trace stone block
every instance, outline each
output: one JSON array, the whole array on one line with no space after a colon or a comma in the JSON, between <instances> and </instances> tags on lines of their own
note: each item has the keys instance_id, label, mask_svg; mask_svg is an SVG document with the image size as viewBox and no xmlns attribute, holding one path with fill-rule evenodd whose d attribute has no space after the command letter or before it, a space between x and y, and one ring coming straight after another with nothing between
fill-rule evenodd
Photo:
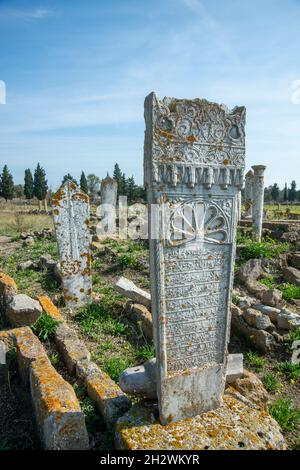
<instances>
[{"instance_id":1,"label":"stone block","mask_svg":"<svg viewBox=\"0 0 300 470\"><path fill-rule=\"evenodd\" d=\"M145 337L148 341L152 341L153 337L153 329L152 316L149 310L144 305L135 303L128 301L125 308L127 314L131 321L139 325Z\"/></svg>"},{"instance_id":2,"label":"stone block","mask_svg":"<svg viewBox=\"0 0 300 470\"><path fill-rule=\"evenodd\" d=\"M143 290L136 286L133 282L129 280L124 277L122 277L116 282L115 286L116 290L121 294L139 304L141 304L147 307L151 307L151 297L149 293Z\"/></svg>"},{"instance_id":3,"label":"stone block","mask_svg":"<svg viewBox=\"0 0 300 470\"><path fill-rule=\"evenodd\" d=\"M17 286L15 282L11 277L7 275L2 272L0 272L0 298L1 304L6 305L17 292L18 290Z\"/></svg>"},{"instance_id":4,"label":"stone block","mask_svg":"<svg viewBox=\"0 0 300 470\"><path fill-rule=\"evenodd\" d=\"M90 354L82 341L80 341L75 331L68 327L66 323L61 323L57 328L55 334L55 342L58 350L62 356L65 363L70 374L74 374L76 370L76 363L83 361L90 361Z\"/></svg>"},{"instance_id":5,"label":"stone block","mask_svg":"<svg viewBox=\"0 0 300 470\"><path fill-rule=\"evenodd\" d=\"M291 267L287 267L283 269L283 276L286 282L293 284L300 286L300 270L296 269L298 268Z\"/></svg>"},{"instance_id":6,"label":"stone block","mask_svg":"<svg viewBox=\"0 0 300 470\"><path fill-rule=\"evenodd\" d=\"M44 312L49 315L54 319L63 323L64 319L59 310L53 303L51 299L47 296L40 296L39 295L38 300Z\"/></svg>"},{"instance_id":7,"label":"stone block","mask_svg":"<svg viewBox=\"0 0 300 470\"><path fill-rule=\"evenodd\" d=\"M257 281L257 280L260 276L262 272L262 260L260 259L251 259L242 265L239 271L238 276L239 280L244 283L252 282Z\"/></svg>"},{"instance_id":8,"label":"stone block","mask_svg":"<svg viewBox=\"0 0 300 470\"><path fill-rule=\"evenodd\" d=\"M254 304L253 307L254 309L259 311L263 314L268 316L270 318L271 322L276 324L278 315L279 314L281 310L274 307L267 306L262 304Z\"/></svg>"},{"instance_id":9,"label":"stone block","mask_svg":"<svg viewBox=\"0 0 300 470\"><path fill-rule=\"evenodd\" d=\"M259 311L254 309L255 308L249 308L244 312L243 316L246 322L249 326L257 328L259 330L266 330L272 326L271 320L268 316L263 314Z\"/></svg>"},{"instance_id":10,"label":"stone block","mask_svg":"<svg viewBox=\"0 0 300 470\"><path fill-rule=\"evenodd\" d=\"M115 436L115 442L117 450L177 450L189 451L200 450L286 450L286 445L278 424L265 410L257 406L239 393L234 388L230 387L224 393L222 405L217 409L192 418L186 419L163 426L158 420L157 409L140 405L136 405L117 422Z\"/></svg>"},{"instance_id":11,"label":"stone block","mask_svg":"<svg viewBox=\"0 0 300 470\"><path fill-rule=\"evenodd\" d=\"M12 326L25 326L34 324L38 319L42 313L42 308L39 302L24 294L15 294L12 298L7 306L6 311L6 315L9 322Z\"/></svg>"},{"instance_id":12,"label":"stone block","mask_svg":"<svg viewBox=\"0 0 300 470\"><path fill-rule=\"evenodd\" d=\"M300 252L295 252L297 253L289 254L288 257L288 261L289 265L290 265L295 268L299 270L300 270Z\"/></svg>"},{"instance_id":13,"label":"stone block","mask_svg":"<svg viewBox=\"0 0 300 470\"><path fill-rule=\"evenodd\" d=\"M287 330L292 330L296 328L300 327L300 315L292 312L286 309L282 309L280 313L277 318L277 323L278 329Z\"/></svg>"},{"instance_id":14,"label":"stone block","mask_svg":"<svg viewBox=\"0 0 300 470\"><path fill-rule=\"evenodd\" d=\"M37 360L32 363L30 369L30 382L31 394L37 423L41 436L42 441L45 449L50 450L84 450L88 448L89 444L88 434L86 428L84 415L82 412L74 391L71 385L64 380L55 370L48 360Z\"/></svg>"}]
</instances>

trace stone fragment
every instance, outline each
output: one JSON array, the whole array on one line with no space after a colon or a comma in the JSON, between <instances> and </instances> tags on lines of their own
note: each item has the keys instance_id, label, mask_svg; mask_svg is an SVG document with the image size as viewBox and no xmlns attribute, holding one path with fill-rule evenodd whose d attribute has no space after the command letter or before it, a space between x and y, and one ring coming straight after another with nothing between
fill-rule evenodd
<instances>
[{"instance_id":1,"label":"stone fragment","mask_svg":"<svg viewBox=\"0 0 300 470\"><path fill-rule=\"evenodd\" d=\"M92 369L86 378L86 382L87 392L90 398L95 402L96 406L104 421L108 427L113 426L116 422L131 406L131 402L116 383L106 374L97 367Z\"/></svg>"},{"instance_id":2,"label":"stone fragment","mask_svg":"<svg viewBox=\"0 0 300 470\"><path fill-rule=\"evenodd\" d=\"M44 312L49 315L54 319L61 322L65 320L64 319L61 314L59 310L53 303L51 299L47 296L40 296L39 295L38 300Z\"/></svg>"},{"instance_id":3,"label":"stone fragment","mask_svg":"<svg viewBox=\"0 0 300 470\"><path fill-rule=\"evenodd\" d=\"M254 327L260 330L266 330L270 327L273 326L269 317L256 310L253 308L248 308L244 313L244 318L248 325L252 327Z\"/></svg>"},{"instance_id":4,"label":"stone fragment","mask_svg":"<svg viewBox=\"0 0 300 470\"><path fill-rule=\"evenodd\" d=\"M256 281L260 276L262 272L262 260L260 259L251 259L242 265L239 271L238 276L240 281L246 283L250 283Z\"/></svg>"},{"instance_id":5,"label":"stone fragment","mask_svg":"<svg viewBox=\"0 0 300 470\"><path fill-rule=\"evenodd\" d=\"M282 309L277 318L277 323L278 329L287 330L292 330L298 327L300 327L300 315L292 312L286 309Z\"/></svg>"},{"instance_id":6,"label":"stone fragment","mask_svg":"<svg viewBox=\"0 0 300 470\"><path fill-rule=\"evenodd\" d=\"M116 234L116 209L117 197L118 185L117 181L113 178L107 176L101 183L101 205L97 209L97 215L101 219L97 226L97 234L100 239L104 237L114 237Z\"/></svg>"},{"instance_id":7,"label":"stone fragment","mask_svg":"<svg viewBox=\"0 0 300 470\"><path fill-rule=\"evenodd\" d=\"M265 354L269 352L276 346L276 342L273 336L269 333L263 330L259 330L255 328L249 326L245 321L243 317L243 312L236 306L232 304L231 308L232 318L232 327L234 331L238 336L241 335L247 339L256 349Z\"/></svg>"},{"instance_id":8,"label":"stone fragment","mask_svg":"<svg viewBox=\"0 0 300 470\"><path fill-rule=\"evenodd\" d=\"M232 387L236 389L239 393L258 406L264 409L267 413L268 394L259 378L253 373L245 369L244 368L243 375L231 383Z\"/></svg>"},{"instance_id":9,"label":"stone fragment","mask_svg":"<svg viewBox=\"0 0 300 470\"><path fill-rule=\"evenodd\" d=\"M171 98L160 99L152 92L145 100L145 116L146 126L144 152L145 183L148 193L148 204L158 204L157 211L149 209L151 238L149 242L153 325L157 355L159 413L162 424L194 416L220 406L226 378L227 347L230 324L229 300L232 286L236 228L238 216L239 196L243 183L245 143L245 107L237 107L231 111L224 106L198 99L186 100ZM217 139L219 125L224 129ZM236 144L239 148L239 159L236 158ZM157 217L159 210L163 217Z\"/></svg>"},{"instance_id":10,"label":"stone fragment","mask_svg":"<svg viewBox=\"0 0 300 470\"><path fill-rule=\"evenodd\" d=\"M65 182L54 196L52 203L53 205L53 215L60 260L60 270L62 277L63 289L66 305L69 307L77 307L90 300L91 292L91 266L90 243L89 222L90 214L89 199L87 195L77 187L74 182L69 180Z\"/></svg>"},{"instance_id":11,"label":"stone fragment","mask_svg":"<svg viewBox=\"0 0 300 470\"><path fill-rule=\"evenodd\" d=\"M127 314L131 321L138 324L142 330L143 334L148 341L152 341L153 337L153 329L152 316L150 312L144 305L135 303L128 301L125 308Z\"/></svg>"},{"instance_id":12,"label":"stone fragment","mask_svg":"<svg viewBox=\"0 0 300 470\"><path fill-rule=\"evenodd\" d=\"M230 386L225 392L221 406L217 409L192 418L183 420L163 426L158 422L157 409L140 405L136 405L117 422L115 436L115 442L117 450L167 450L182 451L210 450L286 450L286 445L278 424L267 412L244 397Z\"/></svg>"},{"instance_id":13,"label":"stone fragment","mask_svg":"<svg viewBox=\"0 0 300 470\"><path fill-rule=\"evenodd\" d=\"M115 287L118 292L123 295L129 298L135 302L143 305L147 307L151 306L151 297L149 293L143 290L136 286L133 282L129 280L124 277L122 277L115 283Z\"/></svg>"},{"instance_id":14,"label":"stone fragment","mask_svg":"<svg viewBox=\"0 0 300 470\"><path fill-rule=\"evenodd\" d=\"M34 324L38 319L42 313L42 309L38 301L35 300L24 294L17 294L13 296L6 309L6 315L9 322L12 326L25 326Z\"/></svg>"},{"instance_id":15,"label":"stone fragment","mask_svg":"<svg viewBox=\"0 0 300 470\"><path fill-rule=\"evenodd\" d=\"M0 272L0 304L5 305L8 303L17 292L18 291L17 286L15 282L11 277L7 275L2 272Z\"/></svg>"},{"instance_id":16,"label":"stone fragment","mask_svg":"<svg viewBox=\"0 0 300 470\"><path fill-rule=\"evenodd\" d=\"M268 316L272 322L276 324L278 315L279 314L281 310L276 308L261 304L254 304L253 307L254 309L259 311L263 314Z\"/></svg>"},{"instance_id":17,"label":"stone fragment","mask_svg":"<svg viewBox=\"0 0 300 470\"><path fill-rule=\"evenodd\" d=\"M228 357L226 373L226 384L230 384L238 378L242 376L243 376L244 371L243 366L243 354L229 354Z\"/></svg>"},{"instance_id":18,"label":"stone fragment","mask_svg":"<svg viewBox=\"0 0 300 470\"><path fill-rule=\"evenodd\" d=\"M300 252L295 252L297 253L289 254L288 257L288 264L293 267L299 270L300 270Z\"/></svg>"},{"instance_id":19,"label":"stone fragment","mask_svg":"<svg viewBox=\"0 0 300 470\"><path fill-rule=\"evenodd\" d=\"M296 244L300 239L300 235L298 231L291 231L289 232L283 233L283 234L280 239L281 241L290 243L294 243Z\"/></svg>"},{"instance_id":20,"label":"stone fragment","mask_svg":"<svg viewBox=\"0 0 300 470\"><path fill-rule=\"evenodd\" d=\"M82 341L80 341L75 331L68 327L66 323L61 323L57 328L55 332L55 342L58 350L62 356L65 363L70 374L74 374L75 372L77 363L81 361L90 361L90 354Z\"/></svg>"},{"instance_id":21,"label":"stone fragment","mask_svg":"<svg viewBox=\"0 0 300 470\"><path fill-rule=\"evenodd\" d=\"M300 271L297 269L293 267L287 267L283 269L283 276L285 280L286 281L292 284L294 284L300 286Z\"/></svg>"},{"instance_id":22,"label":"stone fragment","mask_svg":"<svg viewBox=\"0 0 300 470\"><path fill-rule=\"evenodd\" d=\"M22 244L24 248L25 247L30 247L34 245L35 243L34 238L30 236L28 237L24 240Z\"/></svg>"},{"instance_id":23,"label":"stone fragment","mask_svg":"<svg viewBox=\"0 0 300 470\"><path fill-rule=\"evenodd\" d=\"M81 409L72 386L61 377L52 366L48 360L36 360L31 364L30 371L30 381L31 393L37 424L40 431L42 441L45 449L50 450L83 450L88 449L89 443L88 434L86 428L84 415Z\"/></svg>"},{"instance_id":24,"label":"stone fragment","mask_svg":"<svg viewBox=\"0 0 300 470\"><path fill-rule=\"evenodd\" d=\"M39 261L39 265L40 269L47 270L54 272L57 262L54 260L53 260L51 255L50 254L46 254L42 256L41 256Z\"/></svg>"},{"instance_id":25,"label":"stone fragment","mask_svg":"<svg viewBox=\"0 0 300 470\"><path fill-rule=\"evenodd\" d=\"M269 291L269 289L267 286L256 281L246 282L246 287L249 292L257 298L261 300L264 294L265 293Z\"/></svg>"},{"instance_id":26,"label":"stone fragment","mask_svg":"<svg viewBox=\"0 0 300 470\"><path fill-rule=\"evenodd\" d=\"M277 289L269 289L263 293L261 297L261 300L264 304L272 307L279 308L282 306L282 292Z\"/></svg>"},{"instance_id":27,"label":"stone fragment","mask_svg":"<svg viewBox=\"0 0 300 470\"><path fill-rule=\"evenodd\" d=\"M36 263L31 260L28 260L28 261L20 263L17 268L21 271L26 271L28 269L35 269L37 267Z\"/></svg>"}]
</instances>

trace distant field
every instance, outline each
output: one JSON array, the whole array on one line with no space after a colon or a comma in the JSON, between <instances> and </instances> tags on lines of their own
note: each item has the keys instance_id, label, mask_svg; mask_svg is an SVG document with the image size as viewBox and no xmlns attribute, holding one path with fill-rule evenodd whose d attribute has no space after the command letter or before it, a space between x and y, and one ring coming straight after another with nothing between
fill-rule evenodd
<instances>
[{"instance_id":1,"label":"distant field","mask_svg":"<svg viewBox=\"0 0 300 470\"><path fill-rule=\"evenodd\" d=\"M269 210L272 211L278 211L284 212L288 209L289 209L291 213L295 213L300 214L300 204L298 205L282 205L280 204L278 209L278 205L274 204L265 204L264 207Z\"/></svg>"},{"instance_id":2,"label":"distant field","mask_svg":"<svg viewBox=\"0 0 300 470\"><path fill-rule=\"evenodd\" d=\"M18 214L16 211L7 212L0 209L0 235L4 235L14 237L18 237L22 232L31 231L38 231L42 230L46 228L53 228L52 217L47 215Z\"/></svg>"}]
</instances>

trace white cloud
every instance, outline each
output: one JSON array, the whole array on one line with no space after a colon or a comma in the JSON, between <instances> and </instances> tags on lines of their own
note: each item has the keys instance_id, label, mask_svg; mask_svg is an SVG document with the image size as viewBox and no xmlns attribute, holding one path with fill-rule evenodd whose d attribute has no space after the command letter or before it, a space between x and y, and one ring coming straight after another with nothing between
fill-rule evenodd
<instances>
[{"instance_id":1,"label":"white cloud","mask_svg":"<svg viewBox=\"0 0 300 470\"><path fill-rule=\"evenodd\" d=\"M14 18L28 20L39 20L44 19L50 16L52 13L50 9L49 9L41 7L35 9L29 10L16 9L10 8L0 8L0 19L7 19Z\"/></svg>"}]
</instances>

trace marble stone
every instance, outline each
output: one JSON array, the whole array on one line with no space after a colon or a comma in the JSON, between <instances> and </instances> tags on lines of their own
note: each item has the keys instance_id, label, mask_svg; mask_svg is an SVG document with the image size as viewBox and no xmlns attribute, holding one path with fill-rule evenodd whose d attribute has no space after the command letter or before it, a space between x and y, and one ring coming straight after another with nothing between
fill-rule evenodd
<instances>
[{"instance_id":1,"label":"marble stone","mask_svg":"<svg viewBox=\"0 0 300 470\"><path fill-rule=\"evenodd\" d=\"M116 212L117 198L118 184L116 180L108 176L101 181L101 205L97 209L97 214L100 218L100 221L97 225L97 235L102 238L105 237L114 237L116 234Z\"/></svg>"},{"instance_id":2,"label":"marble stone","mask_svg":"<svg viewBox=\"0 0 300 470\"><path fill-rule=\"evenodd\" d=\"M71 181L66 181L54 196L52 204L53 206L53 215L60 259L60 272L62 279L63 289L65 301L68 307L76 307L90 301L91 291L91 267L90 244L90 235L89 230L90 216L89 199L87 195L77 187L75 183Z\"/></svg>"},{"instance_id":3,"label":"marble stone","mask_svg":"<svg viewBox=\"0 0 300 470\"><path fill-rule=\"evenodd\" d=\"M245 177L245 188L244 197L245 213L245 217L248 218L252 218L253 195L253 186L254 174L252 170L250 169L247 173Z\"/></svg>"},{"instance_id":4,"label":"marble stone","mask_svg":"<svg viewBox=\"0 0 300 470\"><path fill-rule=\"evenodd\" d=\"M262 233L263 212L264 206L264 174L266 167L262 165L251 166L254 171L253 186L253 213L252 224L253 234L257 241L261 241Z\"/></svg>"},{"instance_id":5,"label":"marble stone","mask_svg":"<svg viewBox=\"0 0 300 470\"><path fill-rule=\"evenodd\" d=\"M145 99L145 113L146 127L144 152L145 185L148 192L148 204L159 206L159 236L150 240L150 263L152 310L157 363L158 393L160 420L163 425L194 416L219 407L226 382L227 352L230 324L230 305L232 289L239 193L243 184L245 152L245 107L236 107L231 111L224 106L199 99L189 100L170 98L160 99L153 92ZM152 219L153 210L149 210L150 232L155 233L152 226L157 218Z\"/></svg>"}]
</instances>

